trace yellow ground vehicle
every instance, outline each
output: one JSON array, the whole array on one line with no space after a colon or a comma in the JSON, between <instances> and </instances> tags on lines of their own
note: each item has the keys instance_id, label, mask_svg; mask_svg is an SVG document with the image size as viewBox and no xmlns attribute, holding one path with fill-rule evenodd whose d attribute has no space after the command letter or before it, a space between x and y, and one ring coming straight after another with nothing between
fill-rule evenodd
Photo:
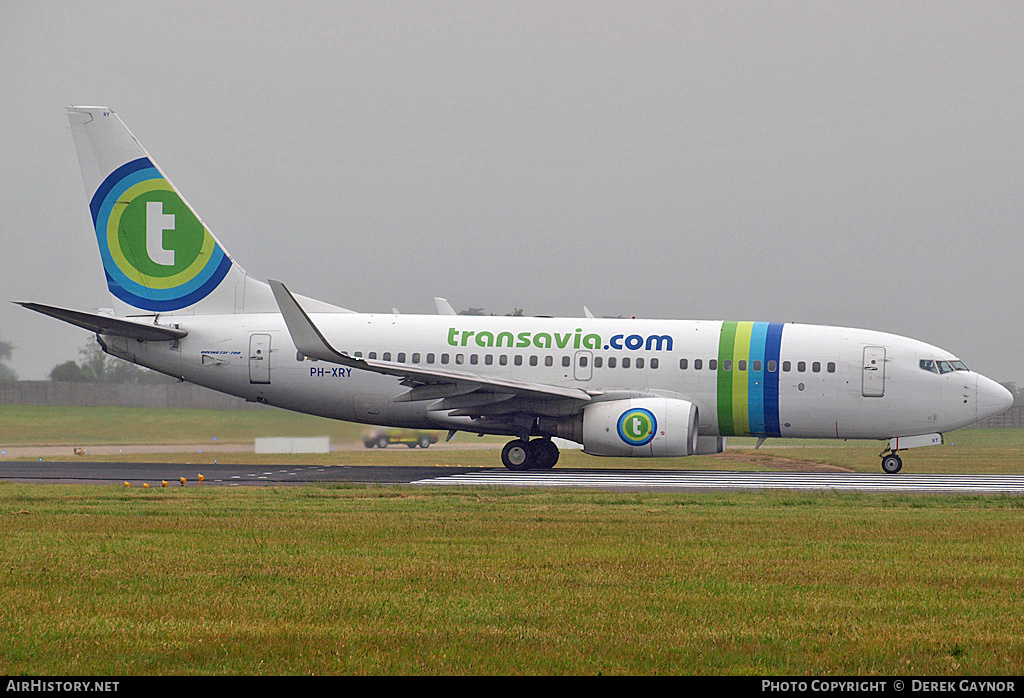
<instances>
[{"instance_id":1,"label":"yellow ground vehicle","mask_svg":"<svg viewBox=\"0 0 1024 698\"><path fill-rule=\"evenodd\" d=\"M411 448L427 448L439 440L439 432L401 429L385 429L381 428L364 433L363 442L366 448L385 448L391 444L404 444Z\"/></svg>"}]
</instances>

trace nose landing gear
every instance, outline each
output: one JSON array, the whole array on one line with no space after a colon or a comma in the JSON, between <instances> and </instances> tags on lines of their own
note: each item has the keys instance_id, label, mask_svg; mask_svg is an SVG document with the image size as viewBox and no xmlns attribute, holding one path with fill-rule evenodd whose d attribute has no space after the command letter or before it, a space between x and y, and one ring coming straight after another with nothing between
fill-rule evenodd
<instances>
[{"instance_id":1,"label":"nose landing gear","mask_svg":"<svg viewBox=\"0 0 1024 698\"><path fill-rule=\"evenodd\" d=\"M902 468L902 461L895 451L890 452L883 452L881 455L881 463L883 471L889 474L897 474Z\"/></svg>"}]
</instances>

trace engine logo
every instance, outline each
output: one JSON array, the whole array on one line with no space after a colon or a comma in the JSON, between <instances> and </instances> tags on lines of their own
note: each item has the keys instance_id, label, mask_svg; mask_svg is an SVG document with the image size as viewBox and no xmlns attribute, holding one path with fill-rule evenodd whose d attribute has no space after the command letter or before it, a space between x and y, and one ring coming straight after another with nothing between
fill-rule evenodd
<instances>
[{"instance_id":1,"label":"engine logo","mask_svg":"<svg viewBox=\"0 0 1024 698\"><path fill-rule=\"evenodd\" d=\"M657 422L653 413L649 410L642 408L634 408L626 411L619 417L617 425L618 434L622 441L631 446L643 446L651 442L656 434Z\"/></svg>"}]
</instances>

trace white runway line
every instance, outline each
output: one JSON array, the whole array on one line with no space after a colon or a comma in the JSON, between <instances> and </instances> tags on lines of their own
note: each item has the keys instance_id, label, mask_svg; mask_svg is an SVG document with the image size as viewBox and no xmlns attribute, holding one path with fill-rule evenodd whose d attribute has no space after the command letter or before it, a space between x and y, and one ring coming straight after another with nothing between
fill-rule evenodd
<instances>
[{"instance_id":1,"label":"white runway line","mask_svg":"<svg viewBox=\"0 0 1024 698\"><path fill-rule=\"evenodd\" d=\"M753 490L770 489L918 493L929 492L991 494L1024 494L1024 476L1008 475L943 475L931 474L909 475L818 473L767 473L707 471L658 473L654 472L560 472L556 471L519 473L503 470L495 470L419 480L410 484L431 485L609 488L654 489L704 489Z\"/></svg>"}]
</instances>

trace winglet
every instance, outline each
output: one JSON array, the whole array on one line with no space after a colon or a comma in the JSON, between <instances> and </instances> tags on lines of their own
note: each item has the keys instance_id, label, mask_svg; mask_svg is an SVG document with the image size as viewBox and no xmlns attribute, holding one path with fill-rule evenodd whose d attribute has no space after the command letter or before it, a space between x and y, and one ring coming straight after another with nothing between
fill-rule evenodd
<instances>
[{"instance_id":1,"label":"winglet","mask_svg":"<svg viewBox=\"0 0 1024 698\"><path fill-rule=\"evenodd\" d=\"M435 306L439 315L456 315L456 313L446 298L436 297L434 299Z\"/></svg>"},{"instance_id":2,"label":"winglet","mask_svg":"<svg viewBox=\"0 0 1024 698\"><path fill-rule=\"evenodd\" d=\"M299 352L308 357L336 363L355 365L358 361L335 350L324 337L282 282L274 280L268 281L296 348Z\"/></svg>"}]
</instances>

